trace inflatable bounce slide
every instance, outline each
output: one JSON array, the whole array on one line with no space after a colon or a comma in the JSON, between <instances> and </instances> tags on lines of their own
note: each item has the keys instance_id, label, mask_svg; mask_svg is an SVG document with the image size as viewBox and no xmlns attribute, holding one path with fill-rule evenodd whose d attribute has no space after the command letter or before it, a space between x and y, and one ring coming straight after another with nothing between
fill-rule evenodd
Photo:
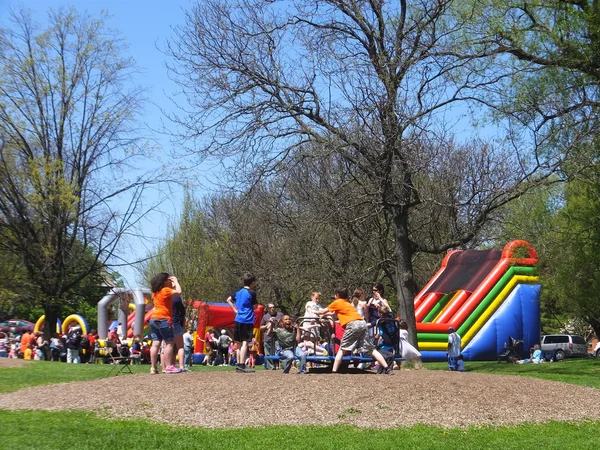
<instances>
[{"instance_id":1,"label":"inflatable bounce slide","mask_svg":"<svg viewBox=\"0 0 600 450\"><path fill-rule=\"evenodd\" d=\"M424 361L445 360L449 327L454 327L462 339L462 353L465 360L496 360L511 336L523 340L523 357L527 356L529 348L540 341L540 313L538 276L536 272L537 254L531 245L524 241L512 241L505 246L502 252L495 250L457 250L446 254L439 270L415 298L414 303L419 347Z\"/></svg>"},{"instance_id":2,"label":"inflatable bounce slide","mask_svg":"<svg viewBox=\"0 0 600 450\"><path fill-rule=\"evenodd\" d=\"M198 323L196 332L199 339L195 339L194 354L200 354L205 352L204 343L200 340L203 339L206 332L213 328L218 330L222 329L226 329L231 337L233 336L233 331L235 315L227 303L220 303L196 301L192 301L190 305L198 310ZM255 319L253 329L254 336L258 342L261 342L261 333L260 326L264 313L264 306L259 304L255 310Z\"/></svg>"}]
</instances>

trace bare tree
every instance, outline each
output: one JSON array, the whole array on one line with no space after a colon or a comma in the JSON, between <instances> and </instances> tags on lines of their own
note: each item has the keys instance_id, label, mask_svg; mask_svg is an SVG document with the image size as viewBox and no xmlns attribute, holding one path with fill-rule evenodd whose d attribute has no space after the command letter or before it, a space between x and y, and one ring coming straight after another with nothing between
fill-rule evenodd
<instances>
[{"instance_id":1,"label":"bare tree","mask_svg":"<svg viewBox=\"0 0 600 450\"><path fill-rule=\"evenodd\" d=\"M171 118L185 129L183 138L193 141L201 158L228 158L237 162L231 173L231 184L248 186L282 171L304 158L324 158L334 153L369 181L364 194L377 214L392 225L394 274L400 316L407 319L412 342L417 342L413 300L417 289L413 272L413 255L417 252L440 253L473 240L497 209L536 184L542 183L557 167L557 161L544 158L529 148L522 152L516 140L501 144L470 139L454 142L442 117L456 114L452 107L456 102L476 99L480 88L496 81L491 59L480 59L487 54L478 42L465 42L464 23L450 8L451 1L429 0L419 2L352 0L304 0L279 2L271 0L206 0L198 3L187 15L186 25L175 29L175 37L167 49L175 60L171 68L191 106ZM444 211L444 230L435 231L442 224L439 211Z\"/></svg>"},{"instance_id":2,"label":"bare tree","mask_svg":"<svg viewBox=\"0 0 600 450\"><path fill-rule=\"evenodd\" d=\"M12 14L12 27L0 30L0 226L1 246L21 259L30 279L42 291L47 333L52 331L61 306L70 290L91 274L98 275L115 256L118 243L130 233L135 233L140 219L144 213L143 192L146 187L159 181L158 177L137 170L138 158L142 153L134 120L141 105L141 88L129 87L136 70L133 60L121 55L125 43L100 20L69 9L48 12L48 28L39 31L28 11L21 10Z\"/></svg>"}]
</instances>

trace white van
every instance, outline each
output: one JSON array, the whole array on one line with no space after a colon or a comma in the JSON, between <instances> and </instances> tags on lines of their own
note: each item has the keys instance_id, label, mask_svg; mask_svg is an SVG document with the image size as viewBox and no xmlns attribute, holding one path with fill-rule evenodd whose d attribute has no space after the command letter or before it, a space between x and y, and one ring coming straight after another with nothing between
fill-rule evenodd
<instances>
[{"instance_id":1,"label":"white van","mask_svg":"<svg viewBox=\"0 0 600 450\"><path fill-rule=\"evenodd\" d=\"M556 350L555 358L559 361L564 359L566 357L588 357L588 346L584 338L578 335L558 334L553 334L551 335L544 335L541 339L541 350L546 353Z\"/></svg>"}]
</instances>

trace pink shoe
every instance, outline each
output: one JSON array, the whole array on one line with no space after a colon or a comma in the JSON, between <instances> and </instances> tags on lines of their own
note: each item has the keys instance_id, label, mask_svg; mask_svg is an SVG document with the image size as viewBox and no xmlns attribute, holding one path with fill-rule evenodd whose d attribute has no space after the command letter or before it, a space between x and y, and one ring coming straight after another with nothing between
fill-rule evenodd
<instances>
[{"instance_id":1,"label":"pink shoe","mask_svg":"<svg viewBox=\"0 0 600 450\"><path fill-rule=\"evenodd\" d=\"M173 365L170 366L162 372L165 373L169 374L173 373L180 373L181 371L182 370Z\"/></svg>"}]
</instances>

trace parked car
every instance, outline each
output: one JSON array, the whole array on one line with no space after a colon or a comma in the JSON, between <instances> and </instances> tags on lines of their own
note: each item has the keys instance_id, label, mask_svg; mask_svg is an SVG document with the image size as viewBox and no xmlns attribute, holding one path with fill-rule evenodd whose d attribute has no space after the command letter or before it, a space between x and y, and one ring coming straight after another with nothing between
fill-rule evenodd
<instances>
[{"instance_id":1,"label":"parked car","mask_svg":"<svg viewBox=\"0 0 600 450\"><path fill-rule=\"evenodd\" d=\"M555 351L555 359L559 361L562 360L566 357L588 357L588 346L584 338L578 335L560 334L553 334L551 335L544 335L541 339L541 350L546 353Z\"/></svg>"},{"instance_id":2,"label":"parked car","mask_svg":"<svg viewBox=\"0 0 600 450\"><path fill-rule=\"evenodd\" d=\"M593 351L593 354L596 358L600 358L600 340L596 345Z\"/></svg>"}]
</instances>

